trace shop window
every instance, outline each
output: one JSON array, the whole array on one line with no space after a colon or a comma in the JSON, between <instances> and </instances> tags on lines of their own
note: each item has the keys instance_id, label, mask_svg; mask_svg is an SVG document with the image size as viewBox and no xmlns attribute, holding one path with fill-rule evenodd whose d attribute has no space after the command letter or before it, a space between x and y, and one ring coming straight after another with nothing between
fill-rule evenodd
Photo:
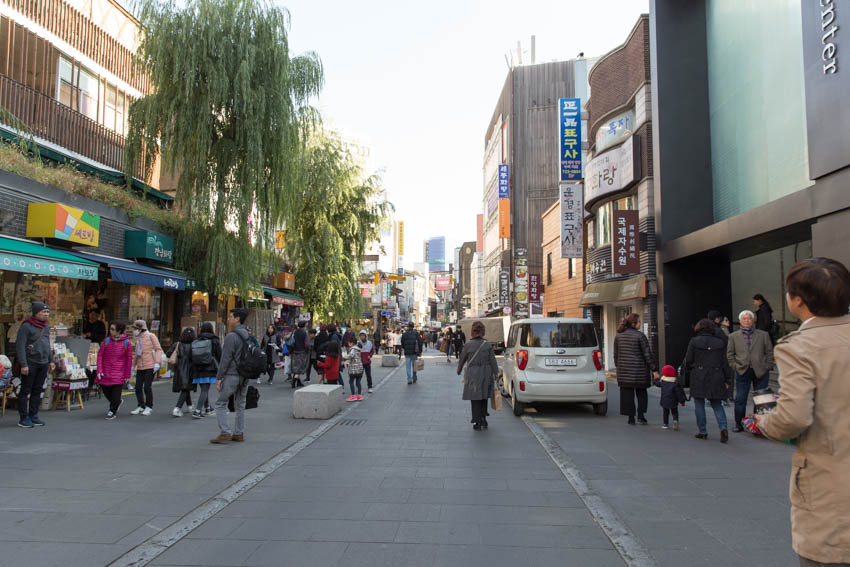
<instances>
[{"instance_id":1,"label":"shop window","mask_svg":"<svg viewBox=\"0 0 850 567\"><path fill-rule=\"evenodd\" d=\"M99 89L97 77L84 69L80 69L79 74L79 111L93 120L98 120L98 99Z\"/></svg>"},{"instance_id":2,"label":"shop window","mask_svg":"<svg viewBox=\"0 0 850 567\"><path fill-rule=\"evenodd\" d=\"M600 206L597 211L594 224L596 229L595 240L593 248L600 247L611 243L611 233L613 210L635 210L635 196L629 196L623 198L608 202Z\"/></svg>"},{"instance_id":3,"label":"shop window","mask_svg":"<svg viewBox=\"0 0 850 567\"><path fill-rule=\"evenodd\" d=\"M129 322L139 319L145 320L148 324L148 328L152 331L158 331L157 324L160 320L160 313L161 293L159 289L148 286L136 285L130 286L128 317Z\"/></svg>"}]
</instances>

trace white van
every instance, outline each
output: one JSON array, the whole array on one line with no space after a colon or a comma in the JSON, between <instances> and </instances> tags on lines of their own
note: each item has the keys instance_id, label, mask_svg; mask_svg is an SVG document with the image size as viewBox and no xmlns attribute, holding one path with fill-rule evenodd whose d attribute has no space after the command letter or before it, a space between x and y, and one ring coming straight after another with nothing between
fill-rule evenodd
<instances>
[{"instance_id":1,"label":"white van","mask_svg":"<svg viewBox=\"0 0 850 567\"><path fill-rule=\"evenodd\" d=\"M595 414L603 416L607 413L607 386L603 365L603 359L596 331L590 319L553 318L535 318L515 321L512 325L508 336L501 385L503 392L511 398L514 415L521 416L527 404L535 402L575 402L592 403Z\"/></svg>"}]
</instances>

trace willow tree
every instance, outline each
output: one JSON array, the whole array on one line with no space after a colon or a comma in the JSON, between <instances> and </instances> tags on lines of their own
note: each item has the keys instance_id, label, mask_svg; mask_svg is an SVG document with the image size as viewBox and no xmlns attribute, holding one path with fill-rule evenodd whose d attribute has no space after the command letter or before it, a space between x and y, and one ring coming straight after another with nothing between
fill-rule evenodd
<instances>
[{"instance_id":1,"label":"willow tree","mask_svg":"<svg viewBox=\"0 0 850 567\"><path fill-rule=\"evenodd\" d=\"M320 91L323 81L322 65L314 52L291 58L288 45L289 16L286 11L265 0L137 0L137 12L145 33L136 56L142 69L150 77L152 93L136 101L130 108L127 160L127 172L134 161L143 157L149 180L155 155L162 155L164 168L180 177L177 186L177 207L184 221L178 243L178 263L215 292L236 288L245 293L269 271L274 228L282 226L292 213L299 191L300 165L309 131L318 118L309 100Z\"/></svg>"},{"instance_id":2,"label":"willow tree","mask_svg":"<svg viewBox=\"0 0 850 567\"><path fill-rule=\"evenodd\" d=\"M302 193L296 202L292 217L288 224L285 239L287 258L295 267L297 292L304 297L306 304L323 320L328 312L334 313L334 319L346 318L358 314L361 298L357 284L366 246L378 238L380 227L393 206L381 197L381 181L377 175L366 176L358 162L335 135L321 132L311 140L307 147L303 171Z\"/></svg>"}]
</instances>

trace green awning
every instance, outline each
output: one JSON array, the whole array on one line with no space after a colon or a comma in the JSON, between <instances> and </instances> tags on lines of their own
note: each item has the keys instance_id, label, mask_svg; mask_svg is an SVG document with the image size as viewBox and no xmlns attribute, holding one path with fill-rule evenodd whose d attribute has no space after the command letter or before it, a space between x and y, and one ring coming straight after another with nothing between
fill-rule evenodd
<instances>
[{"instance_id":1,"label":"green awning","mask_svg":"<svg viewBox=\"0 0 850 567\"><path fill-rule=\"evenodd\" d=\"M263 287L263 292L271 296L274 303L300 307L304 306L304 299L294 294L284 292L268 287Z\"/></svg>"},{"instance_id":2,"label":"green awning","mask_svg":"<svg viewBox=\"0 0 850 567\"><path fill-rule=\"evenodd\" d=\"M98 280L98 264L64 252L28 241L9 238L0 236L0 269L42 275L91 280Z\"/></svg>"}]
</instances>

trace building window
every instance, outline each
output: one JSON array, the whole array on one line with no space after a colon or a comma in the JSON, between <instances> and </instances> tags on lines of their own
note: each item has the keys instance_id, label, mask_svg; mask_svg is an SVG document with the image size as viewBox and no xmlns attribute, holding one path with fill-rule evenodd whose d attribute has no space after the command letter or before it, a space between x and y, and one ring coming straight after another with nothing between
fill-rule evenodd
<instances>
[{"instance_id":1,"label":"building window","mask_svg":"<svg viewBox=\"0 0 850 567\"><path fill-rule=\"evenodd\" d=\"M79 69L79 111L93 120L98 121L98 111L99 87L97 77L91 73L84 69Z\"/></svg>"},{"instance_id":2,"label":"building window","mask_svg":"<svg viewBox=\"0 0 850 567\"><path fill-rule=\"evenodd\" d=\"M547 254L547 273L546 284L551 286L552 282L552 254L551 252Z\"/></svg>"},{"instance_id":3,"label":"building window","mask_svg":"<svg viewBox=\"0 0 850 567\"><path fill-rule=\"evenodd\" d=\"M595 247L600 247L611 243L611 230L613 211L618 210L635 210L635 196L629 196L620 199L608 202L600 206L596 213L595 222Z\"/></svg>"}]
</instances>

